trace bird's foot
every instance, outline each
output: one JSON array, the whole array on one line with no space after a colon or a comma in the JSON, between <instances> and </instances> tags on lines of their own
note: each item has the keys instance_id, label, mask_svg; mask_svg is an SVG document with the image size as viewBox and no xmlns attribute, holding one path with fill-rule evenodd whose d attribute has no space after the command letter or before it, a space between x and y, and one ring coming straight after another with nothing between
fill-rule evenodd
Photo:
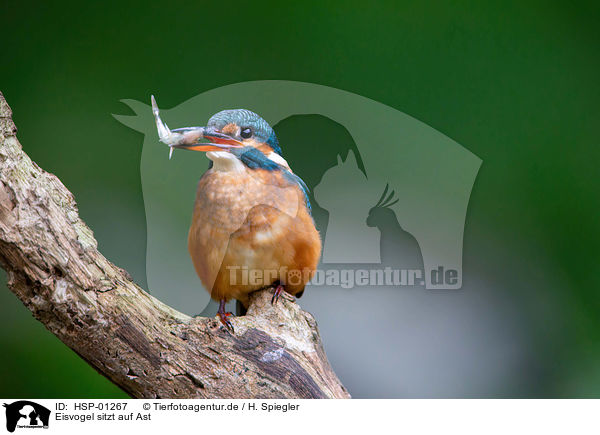
<instances>
[{"instance_id":1,"label":"bird's foot","mask_svg":"<svg viewBox=\"0 0 600 435\"><path fill-rule=\"evenodd\" d=\"M225 300L221 300L220 302L219 309L216 315L220 318L219 319L225 328L232 333L234 333L234 328L232 324L229 319L229 317L234 315L230 312L226 312L225 309L225 304L226 304Z\"/></svg>"},{"instance_id":2,"label":"bird's foot","mask_svg":"<svg viewBox=\"0 0 600 435\"><path fill-rule=\"evenodd\" d=\"M273 296L271 300L271 303L272 305L278 302L279 298L281 294L284 290L284 286L280 284L278 284L275 288Z\"/></svg>"},{"instance_id":3,"label":"bird's foot","mask_svg":"<svg viewBox=\"0 0 600 435\"><path fill-rule=\"evenodd\" d=\"M228 330L232 333L234 333L234 328L228 317L234 315L230 312L226 312L222 313L217 313L218 316L221 322L226 328Z\"/></svg>"}]
</instances>

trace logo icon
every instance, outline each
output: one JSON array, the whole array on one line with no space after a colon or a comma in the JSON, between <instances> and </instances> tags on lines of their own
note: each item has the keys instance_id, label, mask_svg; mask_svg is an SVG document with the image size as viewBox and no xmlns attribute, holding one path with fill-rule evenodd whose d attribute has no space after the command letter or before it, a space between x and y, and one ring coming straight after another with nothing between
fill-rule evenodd
<instances>
[{"instance_id":1,"label":"logo icon","mask_svg":"<svg viewBox=\"0 0 600 435\"><path fill-rule=\"evenodd\" d=\"M31 401L22 400L7 404L2 405L6 408L6 427L9 432L14 432L16 428L48 428L51 411L43 406Z\"/></svg>"},{"instance_id":2,"label":"logo icon","mask_svg":"<svg viewBox=\"0 0 600 435\"><path fill-rule=\"evenodd\" d=\"M482 161L467 149L431 127L389 106L342 90L310 83L265 80L232 84L205 92L162 112L164 122L181 125L196 125L222 109L245 108L261 115L280 135L283 123L296 128L295 133L283 141L286 158L310 163L294 168L302 175L314 194L314 216L323 239L322 269L352 272L379 266L382 274L388 265L394 272L419 271L417 283L427 289L458 289L462 287L462 260L463 236L470 194ZM199 284L186 249L191 207L198 179L208 165L205 156L185 154L168 159L167 147L159 143L152 109L148 104L132 100L121 100L136 114L132 115L112 115L121 123L145 134L140 171L147 223L147 251L146 266L148 286L153 295L182 311L209 304L209 295L198 291ZM309 129L297 129L301 122L309 122L306 117L322 117L344 129L343 147L334 152L331 136L317 134ZM178 292L169 291L173 275L178 277Z\"/></svg>"}]
</instances>

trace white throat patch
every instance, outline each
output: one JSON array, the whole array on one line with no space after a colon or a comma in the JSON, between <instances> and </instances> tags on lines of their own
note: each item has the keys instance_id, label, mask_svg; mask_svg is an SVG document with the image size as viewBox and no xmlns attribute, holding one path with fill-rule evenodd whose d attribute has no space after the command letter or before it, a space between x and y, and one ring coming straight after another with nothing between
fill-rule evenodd
<instances>
[{"instance_id":1,"label":"white throat patch","mask_svg":"<svg viewBox=\"0 0 600 435\"><path fill-rule=\"evenodd\" d=\"M213 170L220 171L229 171L242 172L245 170L245 166L243 164L236 156L231 153L227 151L210 151L205 154L209 159L213 161Z\"/></svg>"}]
</instances>

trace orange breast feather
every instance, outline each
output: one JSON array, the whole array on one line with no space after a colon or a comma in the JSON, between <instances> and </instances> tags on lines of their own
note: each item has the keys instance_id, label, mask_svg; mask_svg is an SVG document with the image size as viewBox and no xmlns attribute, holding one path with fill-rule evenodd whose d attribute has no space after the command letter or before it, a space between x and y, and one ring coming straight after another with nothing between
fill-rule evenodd
<instances>
[{"instance_id":1,"label":"orange breast feather","mask_svg":"<svg viewBox=\"0 0 600 435\"><path fill-rule=\"evenodd\" d=\"M215 300L236 298L246 305L248 293L271 284L279 280L290 294L296 294L303 289L314 273L320 257L321 241L299 186L285 178L280 171L248 170L240 172L210 170L200 179L188 241L188 247L196 270L204 286Z\"/></svg>"}]
</instances>

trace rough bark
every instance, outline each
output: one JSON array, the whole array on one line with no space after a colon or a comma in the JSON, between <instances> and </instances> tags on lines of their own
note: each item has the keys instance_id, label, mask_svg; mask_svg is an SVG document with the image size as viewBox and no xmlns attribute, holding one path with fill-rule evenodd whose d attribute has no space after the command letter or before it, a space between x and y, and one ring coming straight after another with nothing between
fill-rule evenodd
<instances>
[{"instance_id":1,"label":"rough bark","mask_svg":"<svg viewBox=\"0 0 600 435\"><path fill-rule=\"evenodd\" d=\"M316 322L312 315L301 310L292 297L284 294L276 306L270 304L272 288L254 293L246 316L232 319L236 333L230 334L215 318L191 318L165 305L135 284L127 272L111 263L99 252L92 232L80 218L74 198L57 177L42 170L23 151L17 139L10 108L0 92L0 265L8 272L8 287L48 329L103 375L134 397L143 398L349 398L348 394L331 368L323 349Z\"/></svg>"}]
</instances>

